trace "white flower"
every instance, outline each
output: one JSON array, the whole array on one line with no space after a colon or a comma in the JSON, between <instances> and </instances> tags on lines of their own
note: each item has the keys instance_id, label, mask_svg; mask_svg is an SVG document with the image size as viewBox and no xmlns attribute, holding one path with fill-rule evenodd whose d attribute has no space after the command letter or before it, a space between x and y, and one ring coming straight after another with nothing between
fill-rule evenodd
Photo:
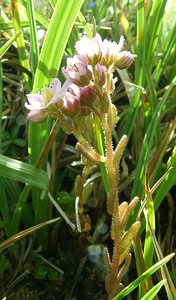
<instances>
[{"instance_id":1,"label":"white flower","mask_svg":"<svg viewBox=\"0 0 176 300\"><path fill-rule=\"evenodd\" d=\"M87 36L83 36L80 41L76 42L75 48L77 53L78 54L80 59L83 63L87 63L92 64L94 65L98 63L101 58L101 52L102 40L100 35L98 34L97 34L91 39L90 40Z\"/></svg>"}]
</instances>

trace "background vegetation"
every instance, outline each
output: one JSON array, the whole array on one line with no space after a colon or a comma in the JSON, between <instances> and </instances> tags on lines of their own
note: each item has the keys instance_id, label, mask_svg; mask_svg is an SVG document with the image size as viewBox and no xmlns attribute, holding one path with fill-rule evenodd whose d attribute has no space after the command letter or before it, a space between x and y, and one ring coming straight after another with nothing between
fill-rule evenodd
<instances>
[{"instance_id":1,"label":"background vegetation","mask_svg":"<svg viewBox=\"0 0 176 300\"><path fill-rule=\"evenodd\" d=\"M60 71L68 56L74 54L74 45L83 33L89 35L95 23L97 32L104 38L118 41L121 34L125 36L127 49L136 55L134 64L127 70L117 71L118 81L112 98L119 111L117 128L113 133L115 146L123 134L127 134L129 141L121 162L120 201L128 201L137 195L142 202L147 197L142 223L141 234L135 239L133 261L124 283L127 287L117 299L175 299L175 258L159 272L151 276L153 272L172 257L172 255L152 268L155 263L175 250L174 229L176 225L176 207L174 202L176 177L176 148L175 144L176 112L176 24L175 20L176 6L174 0L134 1L98 0L94 1L80 0L40 1L24 0L13 0L1 2L0 28L1 32L0 51L0 207L0 250L0 296L9 299L107 299L104 287L105 269L102 257L104 245L112 246L109 236L110 220L106 213L106 182L102 182L101 171L95 167L89 179L84 208L86 223L81 234L76 232L75 211L74 181L82 168L80 157L74 148L76 141L73 136L68 136L60 130L47 157L45 157L46 146L51 142L49 134L52 127L51 119L40 125L27 122L24 105L27 93L36 92L51 82L52 78L58 76L63 81L63 76ZM139 211L139 205L131 217L131 224L136 218ZM140 277L148 268L147 279L138 285L144 277ZM46 226L50 219L53 224Z\"/></svg>"}]
</instances>

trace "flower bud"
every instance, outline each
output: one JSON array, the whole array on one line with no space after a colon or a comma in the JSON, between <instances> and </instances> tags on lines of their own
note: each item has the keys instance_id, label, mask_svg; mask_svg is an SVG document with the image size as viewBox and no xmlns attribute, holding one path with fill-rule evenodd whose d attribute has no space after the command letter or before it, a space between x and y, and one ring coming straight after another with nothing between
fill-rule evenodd
<instances>
[{"instance_id":1,"label":"flower bud","mask_svg":"<svg viewBox=\"0 0 176 300\"><path fill-rule=\"evenodd\" d=\"M89 86L84 86L86 87L81 87L80 90L80 102L81 106L89 106L89 104L95 101L96 97L96 92L94 88Z\"/></svg>"},{"instance_id":2,"label":"flower bud","mask_svg":"<svg viewBox=\"0 0 176 300\"><path fill-rule=\"evenodd\" d=\"M67 116L73 116L80 112L80 92L79 87L74 84L71 84L63 99L63 103L62 112Z\"/></svg>"},{"instance_id":3,"label":"flower bud","mask_svg":"<svg viewBox=\"0 0 176 300\"><path fill-rule=\"evenodd\" d=\"M27 119L32 122L39 123L44 122L47 118L47 111L46 109L43 109L39 110L33 110L28 113Z\"/></svg>"},{"instance_id":4,"label":"flower bud","mask_svg":"<svg viewBox=\"0 0 176 300\"><path fill-rule=\"evenodd\" d=\"M81 106L80 111L81 109L81 114L84 116L88 116L91 112L90 108L87 106Z\"/></svg>"},{"instance_id":5,"label":"flower bud","mask_svg":"<svg viewBox=\"0 0 176 300\"><path fill-rule=\"evenodd\" d=\"M123 52L119 52L115 57L114 67L118 69L127 69L132 63L134 59L134 56L130 53L132 52L126 51L121 51Z\"/></svg>"},{"instance_id":6,"label":"flower bud","mask_svg":"<svg viewBox=\"0 0 176 300\"><path fill-rule=\"evenodd\" d=\"M97 64L95 67L94 76L95 78L94 79L96 83L100 86L103 86L105 84L106 80L106 67L103 65Z\"/></svg>"},{"instance_id":7,"label":"flower bud","mask_svg":"<svg viewBox=\"0 0 176 300\"><path fill-rule=\"evenodd\" d=\"M62 68L62 71L65 77L71 81L71 82L80 86L83 86L88 85L92 77L92 73L87 67L79 58L78 56L74 56L73 58L68 58L67 61L67 68Z\"/></svg>"}]
</instances>

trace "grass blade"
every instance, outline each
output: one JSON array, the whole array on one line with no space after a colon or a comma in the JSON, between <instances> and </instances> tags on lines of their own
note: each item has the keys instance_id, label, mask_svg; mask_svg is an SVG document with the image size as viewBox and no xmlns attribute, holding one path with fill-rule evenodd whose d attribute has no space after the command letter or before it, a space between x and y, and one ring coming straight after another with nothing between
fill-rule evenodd
<instances>
[{"instance_id":1,"label":"grass blade","mask_svg":"<svg viewBox=\"0 0 176 300\"><path fill-rule=\"evenodd\" d=\"M153 138L155 133L156 127L160 119L162 112L163 107L175 84L175 78L170 85L169 88L164 94L161 101L160 102L157 106L151 120L146 132L144 139L137 166L135 179L132 192L132 197L133 199L134 195L138 195L140 197L142 196L144 188L144 181L146 164L147 164L150 154L153 141Z\"/></svg>"},{"instance_id":2,"label":"grass blade","mask_svg":"<svg viewBox=\"0 0 176 300\"><path fill-rule=\"evenodd\" d=\"M27 53L25 45L24 38L20 21L20 15L23 15L24 11L21 11L20 13L20 8L21 8L17 0L13 0L11 1L12 7L13 21L14 25L14 29L16 34L20 31L21 31L21 34L18 36L17 41L17 48L19 55L20 62L22 66L28 70L30 70L29 62L27 58ZM24 75L27 85L29 92L31 88L31 81L29 77L25 74Z\"/></svg>"},{"instance_id":3,"label":"grass blade","mask_svg":"<svg viewBox=\"0 0 176 300\"><path fill-rule=\"evenodd\" d=\"M123 299L129 294L142 282L147 278L150 276L159 269L170 260L175 256L175 253L171 253L171 254L162 259L151 267L145 272L141 275L135 280L122 290L118 295L113 298L113 300L119 300Z\"/></svg>"},{"instance_id":4,"label":"grass blade","mask_svg":"<svg viewBox=\"0 0 176 300\"><path fill-rule=\"evenodd\" d=\"M49 183L48 177L46 173L42 170L40 170L34 166L30 165L14 159L10 158L6 156L0 155L0 176L6 177L6 178L21 182L30 184L31 185L39 188L45 191L47 191Z\"/></svg>"},{"instance_id":5,"label":"grass blade","mask_svg":"<svg viewBox=\"0 0 176 300\"><path fill-rule=\"evenodd\" d=\"M18 32L7 41L0 49L0 60L2 57L10 47L13 43L18 37L21 33L21 31Z\"/></svg>"},{"instance_id":6,"label":"grass blade","mask_svg":"<svg viewBox=\"0 0 176 300\"><path fill-rule=\"evenodd\" d=\"M167 0L161 0L163 1L154 0L153 3L152 8L150 14L150 22L148 23L146 41L147 46L146 53L147 64L148 64L151 68L154 57L154 52L156 48L158 41L158 40L160 37L161 26L162 24L164 11Z\"/></svg>"},{"instance_id":7,"label":"grass blade","mask_svg":"<svg viewBox=\"0 0 176 300\"><path fill-rule=\"evenodd\" d=\"M166 281L165 279L163 280L162 280L151 289L145 296L140 299L142 300L151 300L155 297Z\"/></svg>"},{"instance_id":8,"label":"grass blade","mask_svg":"<svg viewBox=\"0 0 176 300\"><path fill-rule=\"evenodd\" d=\"M167 163L167 167L173 167L172 171L169 173L167 175L164 180L162 184L158 189L157 193L156 193L154 201L155 211L156 211L162 202L163 200L166 196L171 188L175 185L176 171L176 147L174 147L170 158L169 159Z\"/></svg>"},{"instance_id":9,"label":"grass blade","mask_svg":"<svg viewBox=\"0 0 176 300\"><path fill-rule=\"evenodd\" d=\"M17 241L23 238L39 229L40 229L45 226L53 223L58 221L61 218L56 218L51 220L50 220L31 227L27 229L25 229L25 230L18 233L1 243L0 244L0 251L2 251L6 249L12 245Z\"/></svg>"},{"instance_id":10,"label":"grass blade","mask_svg":"<svg viewBox=\"0 0 176 300\"><path fill-rule=\"evenodd\" d=\"M165 265L161 267L161 272L163 279L166 279L165 286L166 292L169 300L175 300L176 290L173 283L168 270L167 265L166 267ZM163 255L158 242L153 231L147 215L146 209L144 209L144 213L146 221L147 222L150 233L150 234L152 238L156 253L158 259L162 259L163 257Z\"/></svg>"},{"instance_id":11,"label":"grass blade","mask_svg":"<svg viewBox=\"0 0 176 300\"><path fill-rule=\"evenodd\" d=\"M37 37L36 22L34 12L34 7L33 0L27 0L26 5L29 18L30 29L30 33L32 54L32 74L36 74L35 73L38 63L39 57L39 53Z\"/></svg>"},{"instance_id":12,"label":"grass blade","mask_svg":"<svg viewBox=\"0 0 176 300\"><path fill-rule=\"evenodd\" d=\"M154 248L152 239L150 233L150 231L147 224L146 223L145 233L144 252L144 258L146 266L149 267L152 265L153 261ZM148 216L148 218L150 221L153 231L155 231L155 218L154 205L152 195L148 200L146 204L146 209ZM148 174L146 174L146 185L145 183L146 197L150 192L151 191L150 189L148 179Z\"/></svg>"},{"instance_id":13,"label":"grass blade","mask_svg":"<svg viewBox=\"0 0 176 300\"><path fill-rule=\"evenodd\" d=\"M10 216L8 204L7 196L5 188L5 185L4 178L0 178L0 189L1 193L0 210L2 216L3 226L3 227L7 235L8 235L9 224L10 220Z\"/></svg>"}]
</instances>

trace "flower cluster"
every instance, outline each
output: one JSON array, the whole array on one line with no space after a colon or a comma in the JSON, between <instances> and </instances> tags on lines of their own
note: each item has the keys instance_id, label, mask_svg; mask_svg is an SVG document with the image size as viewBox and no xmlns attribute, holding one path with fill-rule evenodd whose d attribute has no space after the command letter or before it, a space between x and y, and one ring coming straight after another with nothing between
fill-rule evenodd
<instances>
[{"instance_id":1,"label":"flower cluster","mask_svg":"<svg viewBox=\"0 0 176 300\"><path fill-rule=\"evenodd\" d=\"M103 40L98 33L91 39L85 36L75 44L76 55L72 58L68 58L66 66L62 70L66 80L62 87L59 79L54 78L50 86L42 90L41 94L31 94L27 95L28 101L25 105L29 111L28 120L35 122L43 122L49 115L59 120L60 124L64 131L68 133L73 133L78 141L76 148L82 155L84 165L82 175L78 175L75 182L76 207L78 208L78 213L76 213L77 231L87 230L87 215L84 215L85 188L88 177L92 171L92 165L104 163L106 168L109 185L107 196L107 212L112 216L111 233L111 238L113 241L113 255L111 257L107 248L104 249L104 261L107 267L106 284L106 290L108 294L108 299L112 299L121 289L121 284L122 278L129 266L131 259L130 248L132 242L135 238L140 226L140 221L135 222L126 232L125 228L131 213L138 202L137 196L129 205L126 201L119 205L118 196L119 168L120 159L127 142L127 136L124 135L115 149L113 148L112 131L116 126L117 116L117 111L111 100L111 95L114 90L114 85L116 81L114 77L114 71L117 69L125 69L129 67L133 61L133 55L128 51L123 51L124 43L124 38L122 35L118 44L107 40ZM101 154L97 149L98 144L92 133L94 126L94 115L100 121L100 125L104 133L104 141L105 153Z\"/></svg>"},{"instance_id":2,"label":"flower cluster","mask_svg":"<svg viewBox=\"0 0 176 300\"><path fill-rule=\"evenodd\" d=\"M133 61L133 55L128 51L123 51L124 43L124 37L121 36L119 43L113 42L107 40L103 40L98 33L91 39L84 35L76 44L75 49L77 54L71 58L67 58L67 65L62 70L66 80L62 87L59 79L54 78L50 86L42 90L41 94L27 94L28 103L25 103L26 108L30 111L28 114L28 119L33 122L42 122L46 120L49 115L57 118L61 116L66 119L70 117L74 118L78 115L84 116L90 113L94 106L101 115L101 107L103 107L103 99L105 98L105 94L107 78L109 76L111 83L109 89L110 94L113 90L114 81L113 76L114 69L124 69L129 67Z\"/></svg>"}]
</instances>

